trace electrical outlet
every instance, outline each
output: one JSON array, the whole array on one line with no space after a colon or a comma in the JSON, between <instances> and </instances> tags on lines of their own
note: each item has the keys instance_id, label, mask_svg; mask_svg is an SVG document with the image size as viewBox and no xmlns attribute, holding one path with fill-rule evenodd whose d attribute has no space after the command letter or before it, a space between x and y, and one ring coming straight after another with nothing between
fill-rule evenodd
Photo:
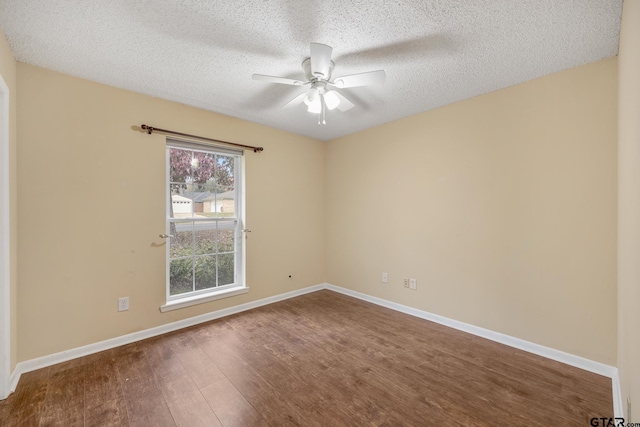
<instances>
[{"instance_id":1,"label":"electrical outlet","mask_svg":"<svg viewBox=\"0 0 640 427\"><path fill-rule=\"evenodd\" d=\"M383 272L382 275L382 282L384 283L388 283L388 274L385 272Z\"/></svg>"},{"instance_id":2,"label":"electrical outlet","mask_svg":"<svg viewBox=\"0 0 640 427\"><path fill-rule=\"evenodd\" d=\"M123 297L118 299L118 312L130 310L129 309L129 297Z\"/></svg>"},{"instance_id":3,"label":"electrical outlet","mask_svg":"<svg viewBox=\"0 0 640 427\"><path fill-rule=\"evenodd\" d=\"M405 288L409 288L409 280L408 278L404 278L403 281L403 283Z\"/></svg>"},{"instance_id":4,"label":"electrical outlet","mask_svg":"<svg viewBox=\"0 0 640 427\"><path fill-rule=\"evenodd\" d=\"M409 281L409 288L413 290L416 290L417 288L417 280L414 278L410 278Z\"/></svg>"}]
</instances>

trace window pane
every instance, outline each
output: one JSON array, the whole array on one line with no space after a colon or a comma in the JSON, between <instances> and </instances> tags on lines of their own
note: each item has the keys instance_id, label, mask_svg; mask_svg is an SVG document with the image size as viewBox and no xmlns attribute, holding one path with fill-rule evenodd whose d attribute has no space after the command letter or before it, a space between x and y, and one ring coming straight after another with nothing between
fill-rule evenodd
<instances>
[{"instance_id":1,"label":"window pane","mask_svg":"<svg viewBox=\"0 0 640 427\"><path fill-rule=\"evenodd\" d=\"M215 184L194 184L192 185L188 185L186 190L183 193L184 196L192 201L193 205L194 217L201 218L214 216L213 214L215 207Z\"/></svg>"},{"instance_id":2,"label":"window pane","mask_svg":"<svg viewBox=\"0 0 640 427\"><path fill-rule=\"evenodd\" d=\"M193 291L193 262L191 258L186 259L170 260L170 295L175 295Z\"/></svg>"},{"instance_id":3,"label":"window pane","mask_svg":"<svg viewBox=\"0 0 640 427\"><path fill-rule=\"evenodd\" d=\"M230 190L223 193L218 194L218 204L220 208L220 212L218 216L223 217L235 217L235 190Z\"/></svg>"},{"instance_id":4,"label":"window pane","mask_svg":"<svg viewBox=\"0 0 640 427\"><path fill-rule=\"evenodd\" d=\"M228 254L222 254L218 256L218 286L221 286L229 284L234 283L234 275L235 271L234 266L235 263L234 258L234 253Z\"/></svg>"},{"instance_id":5,"label":"window pane","mask_svg":"<svg viewBox=\"0 0 640 427\"><path fill-rule=\"evenodd\" d=\"M169 151L170 158L169 159L169 175L171 183L181 184L185 184L191 181L192 159L192 151L174 148L170 148Z\"/></svg>"},{"instance_id":6,"label":"window pane","mask_svg":"<svg viewBox=\"0 0 640 427\"><path fill-rule=\"evenodd\" d=\"M215 254L210 256L204 256L195 258L195 284L196 290L211 288L216 286L216 258Z\"/></svg>"},{"instance_id":7,"label":"window pane","mask_svg":"<svg viewBox=\"0 0 640 427\"><path fill-rule=\"evenodd\" d=\"M170 214L170 218L182 219L185 218L193 218L193 204L192 200L188 198L181 194L173 193L175 185L172 184L172 188ZM179 192L185 192L181 187Z\"/></svg>"},{"instance_id":8,"label":"window pane","mask_svg":"<svg viewBox=\"0 0 640 427\"><path fill-rule=\"evenodd\" d=\"M193 207L192 201L185 197L183 193L192 182L192 172L193 152L190 150L171 148L169 150L169 163L170 193L171 197L170 214L170 218L183 218L192 217Z\"/></svg>"},{"instance_id":9,"label":"window pane","mask_svg":"<svg viewBox=\"0 0 640 427\"><path fill-rule=\"evenodd\" d=\"M215 255L216 251L216 235L217 233L215 221L199 221L195 223L195 255L201 255L210 254Z\"/></svg>"},{"instance_id":10,"label":"window pane","mask_svg":"<svg viewBox=\"0 0 640 427\"><path fill-rule=\"evenodd\" d=\"M216 185L216 211L218 217L231 217L235 216L236 207L235 199L236 195L235 188L235 159L230 156L218 155L216 159L214 174Z\"/></svg>"},{"instance_id":11,"label":"window pane","mask_svg":"<svg viewBox=\"0 0 640 427\"><path fill-rule=\"evenodd\" d=\"M170 250L170 258L176 258L189 256L193 256L193 222L171 223L170 230L170 234L175 237L169 238Z\"/></svg>"},{"instance_id":12,"label":"window pane","mask_svg":"<svg viewBox=\"0 0 640 427\"><path fill-rule=\"evenodd\" d=\"M235 165L235 161L234 157L221 155L217 155L214 170L214 175L218 193L222 193L234 189Z\"/></svg>"},{"instance_id":13,"label":"window pane","mask_svg":"<svg viewBox=\"0 0 640 427\"><path fill-rule=\"evenodd\" d=\"M218 226L219 227L218 234L218 252L234 252L234 236L235 232L234 228L235 222L227 221L221 221Z\"/></svg>"},{"instance_id":14,"label":"window pane","mask_svg":"<svg viewBox=\"0 0 640 427\"><path fill-rule=\"evenodd\" d=\"M192 174L193 182L195 189L193 190L197 190L208 184L213 184L215 157L214 153L207 153L195 151L193 154L192 167L193 165Z\"/></svg>"}]
</instances>

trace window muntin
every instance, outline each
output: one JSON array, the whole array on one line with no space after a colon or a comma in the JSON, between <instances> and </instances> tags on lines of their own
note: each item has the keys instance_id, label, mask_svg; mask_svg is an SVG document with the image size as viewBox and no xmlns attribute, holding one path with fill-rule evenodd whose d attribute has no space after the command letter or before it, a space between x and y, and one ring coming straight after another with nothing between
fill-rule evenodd
<instances>
[{"instance_id":1,"label":"window muntin","mask_svg":"<svg viewBox=\"0 0 640 427\"><path fill-rule=\"evenodd\" d=\"M242 232L241 203L242 151L212 148L180 141L167 140L167 232L170 236L167 248L167 301L200 295L208 295L219 290L245 286L242 279Z\"/></svg>"}]
</instances>

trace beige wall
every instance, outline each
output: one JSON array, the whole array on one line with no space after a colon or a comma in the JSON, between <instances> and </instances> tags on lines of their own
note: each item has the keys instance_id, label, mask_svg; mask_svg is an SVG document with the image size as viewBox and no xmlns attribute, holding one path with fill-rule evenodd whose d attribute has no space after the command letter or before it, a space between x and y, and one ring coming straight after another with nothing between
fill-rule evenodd
<instances>
[{"instance_id":1,"label":"beige wall","mask_svg":"<svg viewBox=\"0 0 640 427\"><path fill-rule=\"evenodd\" d=\"M619 170L618 207L619 211L618 252L618 361L625 415L629 417L627 406L628 399L633 406L631 422L640 420L640 258L640 49L640 0L624 0L619 52Z\"/></svg>"},{"instance_id":2,"label":"beige wall","mask_svg":"<svg viewBox=\"0 0 640 427\"><path fill-rule=\"evenodd\" d=\"M616 361L616 109L617 61L614 57L324 143L251 123L59 74L18 63L18 182L19 246L18 361L22 361L326 281L613 365ZM130 127L144 123L266 147L264 154L247 153L247 226L253 230L248 240L248 294L162 314L157 309L164 301L164 249L157 235L164 231L164 136L138 133ZM132 309L123 313L116 312L116 298L129 295ZM408 291L401 286L402 277L418 278L418 291ZM389 272L390 284L380 284L381 271ZM119 206L132 206L125 214Z\"/></svg>"},{"instance_id":3,"label":"beige wall","mask_svg":"<svg viewBox=\"0 0 640 427\"><path fill-rule=\"evenodd\" d=\"M11 336L10 365L12 371L17 361L17 245L17 168L17 151L16 92L16 62L4 34L0 30L0 74L7 85L9 89L10 115L9 157L10 169L10 278L10 288L11 302L10 300L11 319L10 332Z\"/></svg>"},{"instance_id":4,"label":"beige wall","mask_svg":"<svg viewBox=\"0 0 640 427\"><path fill-rule=\"evenodd\" d=\"M616 160L617 58L611 58L444 107L329 142L326 157L327 279L331 283L612 365L616 363ZM401 283L404 276L418 279L418 291L406 290ZM381 284L381 272L389 273L389 284Z\"/></svg>"},{"instance_id":5,"label":"beige wall","mask_svg":"<svg viewBox=\"0 0 640 427\"><path fill-rule=\"evenodd\" d=\"M18 121L19 133L18 166L19 198L18 271L20 278L20 297L18 303L18 360L23 361L231 306L324 282L323 222L324 148L321 142L240 120L106 86L19 63L18 68ZM262 154L246 153L247 226L253 230L247 241L247 283L252 289L246 294L162 314L159 310L165 298L165 247L158 235L165 231L165 137L156 133L152 136L130 129L143 123L248 144L262 145L265 149ZM117 313L117 297L130 296L130 311Z\"/></svg>"}]
</instances>

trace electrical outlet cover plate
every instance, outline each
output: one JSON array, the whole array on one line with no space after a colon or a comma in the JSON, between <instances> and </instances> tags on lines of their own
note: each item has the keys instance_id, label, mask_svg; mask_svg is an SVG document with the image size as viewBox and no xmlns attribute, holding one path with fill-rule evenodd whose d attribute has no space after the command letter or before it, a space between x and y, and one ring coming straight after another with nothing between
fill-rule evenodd
<instances>
[{"instance_id":1,"label":"electrical outlet cover plate","mask_svg":"<svg viewBox=\"0 0 640 427\"><path fill-rule=\"evenodd\" d=\"M383 272L382 275L382 282L384 283L388 283L388 274L385 272Z\"/></svg>"},{"instance_id":2,"label":"electrical outlet cover plate","mask_svg":"<svg viewBox=\"0 0 640 427\"><path fill-rule=\"evenodd\" d=\"M118 311L127 311L129 308L129 298L127 297L123 297L118 299Z\"/></svg>"},{"instance_id":3,"label":"electrical outlet cover plate","mask_svg":"<svg viewBox=\"0 0 640 427\"><path fill-rule=\"evenodd\" d=\"M409 285L410 289L415 290L417 289L417 280L414 278L410 278L409 281Z\"/></svg>"}]
</instances>

